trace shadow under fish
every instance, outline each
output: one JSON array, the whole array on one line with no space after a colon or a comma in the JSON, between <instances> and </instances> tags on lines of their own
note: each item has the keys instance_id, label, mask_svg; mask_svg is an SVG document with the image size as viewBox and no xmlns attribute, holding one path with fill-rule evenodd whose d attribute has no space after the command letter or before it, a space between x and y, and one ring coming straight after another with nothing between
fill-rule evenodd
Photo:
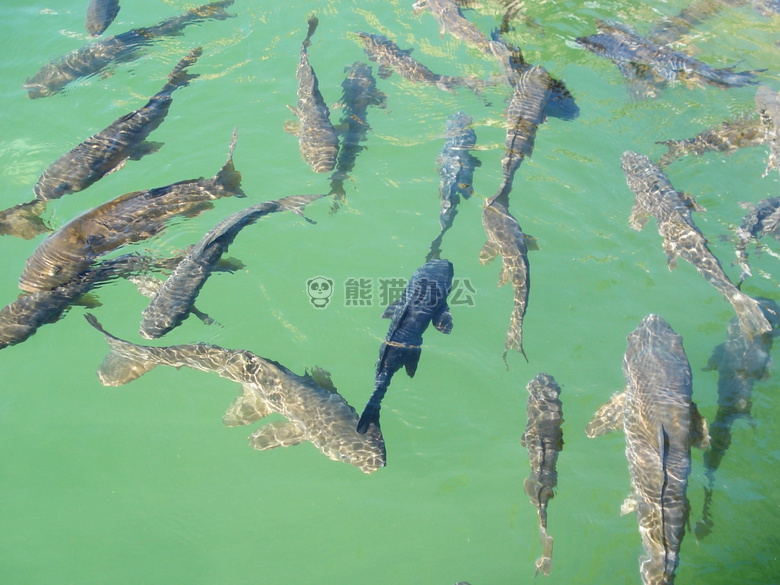
<instances>
[{"instance_id":1,"label":"shadow under fish","mask_svg":"<svg viewBox=\"0 0 780 585\"><path fill-rule=\"evenodd\" d=\"M224 425L232 426L249 424L276 412L288 420L266 423L251 435L249 442L254 449L264 450L295 445L308 441L330 459L348 463L369 474L386 465L386 450L379 426L373 425L363 434L356 433L357 413L335 389L327 372L317 369L300 377L282 365L245 350L233 350L206 344L181 345L166 347L153 347L138 345L117 338L105 331L93 315L86 315L88 322L105 336L111 350L96 373L105 386L120 386L139 377L160 365L211 372L242 385L243 393L234 402L223 417Z\"/></svg>"},{"instance_id":2,"label":"shadow under fish","mask_svg":"<svg viewBox=\"0 0 780 585\"><path fill-rule=\"evenodd\" d=\"M379 357L376 367L374 390L361 416L357 426L357 432L362 434L367 432L373 425L379 428L379 422L381 402L395 373L403 367L409 377L414 377L421 353L423 334L431 323L442 333L449 334L452 329L452 318L446 301L452 287L453 265L447 259L433 259L417 269L408 283L400 299L390 304L381 317L391 319L389 330L379 350Z\"/></svg>"},{"instance_id":3,"label":"shadow under fish","mask_svg":"<svg viewBox=\"0 0 780 585\"><path fill-rule=\"evenodd\" d=\"M226 7L232 5L235 0L222 0L194 8L181 16L170 18L152 27L135 29L90 43L48 63L23 84L31 99L51 96L61 91L72 81L97 74L114 63L131 61L139 57L142 49L162 37L180 34L185 27L209 19L223 20L232 16L225 11Z\"/></svg>"},{"instance_id":4,"label":"shadow under fish","mask_svg":"<svg viewBox=\"0 0 780 585\"><path fill-rule=\"evenodd\" d=\"M203 286L217 264L242 229L268 214L288 210L303 216L305 205L325 195L295 195L254 205L231 215L204 236L184 257L169 277L153 297L149 305L143 312L143 317L140 328L140 334L147 339L159 338L179 325L187 318L192 310L194 302Z\"/></svg>"},{"instance_id":5,"label":"shadow under fish","mask_svg":"<svg viewBox=\"0 0 780 585\"><path fill-rule=\"evenodd\" d=\"M96 37L102 34L115 19L120 9L119 0L90 0L88 6L85 21L85 28L92 36Z\"/></svg>"},{"instance_id":6,"label":"shadow under fish","mask_svg":"<svg viewBox=\"0 0 780 585\"><path fill-rule=\"evenodd\" d=\"M176 216L192 216L212 207L212 200L228 196L245 197L241 187L241 174L234 168L232 157L236 142L236 133L234 130L227 162L213 178L188 180L157 188L125 194L93 209L70 221L48 237L36 250L28 260L20 279L20 289L31 292L50 289L70 281L87 269L99 257L126 244L150 238L163 230L168 220Z\"/></svg>"}]
</instances>

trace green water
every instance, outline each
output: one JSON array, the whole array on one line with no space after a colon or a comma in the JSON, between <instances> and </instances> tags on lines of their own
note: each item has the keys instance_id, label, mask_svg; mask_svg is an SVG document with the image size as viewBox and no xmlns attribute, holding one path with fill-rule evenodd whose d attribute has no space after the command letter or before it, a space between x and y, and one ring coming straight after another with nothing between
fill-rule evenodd
<instances>
[{"instance_id":1,"label":"green water","mask_svg":"<svg viewBox=\"0 0 780 585\"><path fill-rule=\"evenodd\" d=\"M655 141L686 137L753 108L754 86L730 90L671 88L654 101L631 103L615 65L573 46L574 37L594 33L596 18L618 18L647 33L652 22L680 11L686 2L572 2L528 2L527 13L538 26L519 24L510 37L529 59L566 81L582 112L576 121L549 120L538 131L535 153L517 172L511 210L542 248L530 255L532 283L524 330L529 364L516 352L501 360L513 298L510 287L496 287L500 263L481 266L481 202L500 185L506 86L488 89L483 96L413 85L395 75L379 82L388 108L368 111L372 131L346 188L348 204L333 216L325 199L309 207L314 226L291 214L276 214L243 231L229 250L246 268L210 278L196 303L219 323L210 327L191 317L159 344L203 342L251 350L299 372L315 364L330 370L342 395L360 411L371 391L377 350L387 330L377 289L380 278L408 278L422 262L438 229L438 158L447 116L460 109L474 117L482 166L475 175L476 198L465 202L443 243L443 254L474 289L468 303L453 305L454 329L449 337L429 329L416 377L396 376L381 411L389 465L370 476L324 457L311 444L259 453L245 444L254 427L224 428L220 417L241 388L212 374L160 368L121 388L103 388L95 374L108 346L86 323L80 306L24 343L0 351L0 583L14 584L230 583L449 584L497 585L532 582L538 554L537 515L521 488L530 466L520 438L525 426L526 384L540 371L551 373L562 386L565 448L558 461L559 486L548 512L555 549L549 583L639 583L637 558L642 552L635 516L618 515L630 487L622 433L587 440L583 429L596 409L624 384L621 368L626 336L648 312L660 313L682 337L694 375L694 400L711 421L717 409L717 372L702 371L714 347L723 342L733 308L685 261L670 273L653 220L638 234L627 226L633 199L620 169L620 155L628 148L657 158L664 150ZM340 97L344 67L365 57L354 30L387 34L438 73L489 77L498 65L439 30L432 14L413 15L410 2L350 1L276 3L236 0L233 20L204 23L154 45L141 58L46 99L28 100L21 83L46 62L88 41L83 26L86 0L33 3L5 0L0 7L0 209L30 200L36 178L56 158L159 90L173 65L197 44L205 49L194 70L201 77L175 94L170 114L150 139L166 143L160 152L126 166L88 189L53 202L44 216L54 227L122 193L214 174L224 162L232 129L239 128L235 158L248 199L221 199L208 214L174 223L163 235L133 247L166 254L194 243L219 220L249 204L292 194L328 192L329 182L302 163L296 139L281 129L296 98L295 70L308 15L316 10L321 22L309 51L325 100L334 105ZM774 376L754 385L753 425L737 421L731 447L716 474L712 534L698 543L690 530L683 542L677 583L763 584L780 582L779 426L780 388ZM778 195L778 174L761 179L768 151L754 148L679 160L667 170L675 187L690 193L709 211L694 216L731 278L737 277L730 234L745 212L738 203ZM778 17L769 20L746 7L721 12L680 43L711 65L764 70L759 79L778 90ZM147 302L130 282L118 281L100 289L95 314L109 331L140 344L139 317ZM109 35L157 23L192 6L179 0L125 0ZM39 241L2 237L0 296L3 305L16 298L18 275ZM747 293L778 299L778 259L750 254L755 276L744 284ZM689 490L692 524L701 518L705 479L700 451L694 451ZM325 310L310 305L305 282L316 275L334 279L335 291ZM345 282L364 277L375 287L371 306L347 306ZM466 14L487 33L500 18L483 9Z\"/></svg>"}]
</instances>

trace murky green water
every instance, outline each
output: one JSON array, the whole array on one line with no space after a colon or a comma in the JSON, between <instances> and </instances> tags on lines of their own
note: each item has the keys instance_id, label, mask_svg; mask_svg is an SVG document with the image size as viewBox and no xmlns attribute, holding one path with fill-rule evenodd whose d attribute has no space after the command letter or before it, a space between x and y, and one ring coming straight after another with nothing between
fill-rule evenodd
<instances>
[{"instance_id":1,"label":"murky green water","mask_svg":"<svg viewBox=\"0 0 780 585\"><path fill-rule=\"evenodd\" d=\"M438 159L447 116L460 109L474 117L481 165L474 178L477 197L464 203L443 244L444 254L473 289L452 306L455 328L449 337L429 329L416 378L397 375L384 402L382 423L389 465L370 476L324 457L310 445L259 453L245 446L250 428L224 428L220 417L241 388L212 374L160 368L121 388L104 388L94 374L108 347L83 319L83 306L0 355L0 582L11 584L68 583L339 583L502 584L531 582L539 549L536 511L521 490L530 465L520 440L525 424L526 383L540 371L551 373L562 386L565 448L558 461L559 487L549 510L549 531L556 541L548 583L637 583L641 546L635 517L618 515L630 487L622 433L591 440L582 431L595 410L623 385L621 365L626 335L650 312L660 313L682 337L694 374L694 399L710 420L717 410L717 372L702 371L714 347L724 341L732 307L686 262L670 273L653 220L640 234L627 226L633 199L620 169L620 155L629 148L657 158L664 150L655 141L686 137L753 108L754 86L732 90L671 88L655 101L631 102L615 66L572 45L574 37L594 33L596 18L618 18L645 32L662 16L676 14L686 3L528 2L527 12L537 26L519 24L511 36L528 58L566 81L582 112L576 121L549 120L538 131L535 153L517 172L511 210L542 249L531 254L532 288L525 326L526 361L513 352L506 370L501 358L513 295L509 287L497 288L499 263L481 266L481 202L500 185L506 88L498 85L479 97L466 90L453 94L393 77L378 81L388 108L368 110L372 131L347 187L348 205L332 216L324 199L307 210L315 226L290 213L268 217L241 233L230 251L246 268L210 278L196 304L220 323L208 327L193 317L164 338L164 344L203 342L251 350L299 372L314 364L328 369L343 396L360 411L372 389L377 349L386 332L379 281L412 276L438 232ZM248 199L221 199L208 214L174 223L164 234L135 247L166 254L195 242L219 220L251 203L297 193L328 192L328 175L315 175L301 160L296 139L281 129L296 98L295 70L308 15L316 10L321 22L309 52L327 102L338 102L344 67L365 57L354 30L388 34L437 73L490 76L498 65L440 31L432 14L413 15L410 2L297 2L285 4L236 0L233 20L204 23L154 45L139 59L46 99L28 100L21 84L44 63L88 41L83 22L87 0L34 3L6 0L0 8L0 209L29 200L38 175L57 157L157 92L173 65L197 44L205 49L190 87L177 91L168 118L150 138L166 145L158 152L50 205L45 217L54 227L122 193L215 174L224 161L232 129L239 128L235 159ZM779 387L773 375L754 386L753 423L735 422L733 442L716 476L712 534L698 543L690 531L683 542L678 583L779 583ZM734 280L732 229L745 213L738 203L778 195L778 174L761 179L768 151L754 148L679 160L668 169L670 180L709 210L694 217ZM778 90L778 16L767 20L747 7L723 11L680 42L708 64L762 70L761 81ZM146 301L129 282L117 281L97 291L102 305L93 311L109 331L139 344L138 325ZM126 0L109 34L157 23L192 6L181 1ZM25 260L41 242L2 237L0 303L12 302ZM769 255L751 256L755 276L744 284L747 293L778 299L779 262ZM689 489L692 524L701 518L705 480L701 452L695 451ZM328 307L316 310L309 301L305 282L318 275L336 284ZM346 282L365 278L372 294L370 306L348 305ZM466 14L487 33L501 18L487 9Z\"/></svg>"}]
</instances>

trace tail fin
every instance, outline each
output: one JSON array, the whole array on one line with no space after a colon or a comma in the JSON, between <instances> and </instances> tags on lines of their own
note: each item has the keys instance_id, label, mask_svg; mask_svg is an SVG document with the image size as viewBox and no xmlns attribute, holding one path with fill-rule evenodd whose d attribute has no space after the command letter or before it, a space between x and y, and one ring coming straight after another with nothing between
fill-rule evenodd
<instances>
[{"instance_id":1,"label":"tail fin","mask_svg":"<svg viewBox=\"0 0 780 585\"><path fill-rule=\"evenodd\" d=\"M237 140L237 128L234 129L229 149L229 155L227 160L219 172L215 177L216 182L227 191L237 197L244 197L246 196L241 187L241 173L236 170L233 163L233 154Z\"/></svg>"},{"instance_id":2,"label":"tail fin","mask_svg":"<svg viewBox=\"0 0 780 585\"><path fill-rule=\"evenodd\" d=\"M105 331L97 319L91 314L86 314L85 318L94 328L104 334L111 350L97 371L97 374L104 386L120 386L137 378L154 368L158 364L151 360L147 349L119 339Z\"/></svg>"},{"instance_id":3,"label":"tail fin","mask_svg":"<svg viewBox=\"0 0 780 585\"><path fill-rule=\"evenodd\" d=\"M764 314L758 301L747 295L741 292L737 292L730 299L739 319L740 327L749 340L758 335L772 331L772 327Z\"/></svg>"},{"instance_id":4,"label":"tail fin","mask_svg":"<svg viewBox=\"0 0 780 585\"><path fill-rule=\"evenodd\" d=\"M303 49L305 50L311 44L310 40L316 30L318 23L318 18L314 14L308 21L308 28L307 35L303 43Z\"/></svg>"},{"instance_id":5,"label":"tail fin","mask_svg":"<svg viewBox=\"0 0 780 585\"><path fill-rule=\"evenodd\" d=\"M540 541L543 547L543 554L535 561L536 575L540 572L545 576L549 575L552 565L553 539L547 532L544 527L540 526Z\"/></svg>"},{"instance_id":6,"label":"tail fin","mask_svg":"<svg viewBox=\"0 0 780 585\"><path fill-rule=\"evenodd\" d=\"M369 427L372 423L378 428L380 427L379 422L380 405L370 400L366 406L361 416L356 429L359 434L364 434L368 431Z\"/></svg>"},{"instance_id":7,"label":"tail fin","mask_svg":"<svg viewBox=\"0 0 780 585\"><path fill-rule=\"evenodd\" d=\"M193 65L202 54L202 47L197 47L180 61L168 76L168 81L159 94L168 95L178 88L187 86L191 80L199 77L199 74L193 74L187 73L187 68Z\"/></svg>"}]
</instances>

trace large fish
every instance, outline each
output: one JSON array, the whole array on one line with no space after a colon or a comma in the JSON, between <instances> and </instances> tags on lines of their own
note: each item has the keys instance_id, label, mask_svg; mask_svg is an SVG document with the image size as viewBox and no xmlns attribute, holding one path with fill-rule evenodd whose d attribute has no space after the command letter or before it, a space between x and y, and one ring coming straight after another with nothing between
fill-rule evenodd
<instances>
[{"instance_id":1,"label":"large fish","mask_svg":"<svg viewBox=\"0 0 780 585\"><path fill-rule=\"evenodd\" d=\"M755 84L756 73L752 71L735 72L732 67L716 69L696 59L653 42L640 35L631 27L616 21L597 21L598 33L585 37L579 37L575 40L579 45L592 52L613 61L628 82L632 96L638 99L656 97L664 86L680 81L696 85L707 84L722 88L740 87L749 84Z\"/></svg>"},{"instance_id":2,"label":"large fish","mask_svg":"<svg viewBox=\"0 0 780 585\"><path fill-rule=\"evenodd\" d=\"M312 44L310 40L318 25L318 20L315 15L308 22L307 36L303 42L296 74L298 81L298 102L296 108L290 108L300 121L300 127L296 129L290 124L285 124L285 130L298 136L300 152L306 164L310 165L314 173L330 172L334 168L339 147L338 134L330 120L330 112L319 89L317 77L309 61L307 48Z\"/></svg>"},{"instance_id":3,"label":"large fish","mask_svg":"<svg viewBox=\"0 0 780 585\"><path fill-rule=\"evenodd\" d=\"M644 318L635 331L628 335L628 346L622 364L627 387L600 409L585 430L590 438L621 428L625 431L626 452L631 480L631 494L622 507L623 514L635 510L646 556L640 557L640 574L644 585L673 584L689 513L689 506L686 493L691 466L690 445L706 448L708 440L706 422L699 414L692 400L692 375L680 335L676 334L665 320L657 315L651 314Z\"/></svg>"},{"instance_id":4,"label":"large fish","mask_svg":"<svg viewBox=\"0 0 780 585\"><path fill-rule=\"evenodd\" d=\"M302 215L304 207L312 201L325 195L296 195L260 203L233 214L219 223L194 246L188 252L152 299L148 307L144 310L140 330L141 335L148 339L159 338L183 322L190 314L193 304L201 289L217 264L241 230L266 215L280 211L289 210Z\"/></svg>"},{"instance_id":5,"label":"large fish","mask_svg":"<svg viewBox=\"0 0 780 585\"><path fill-rule=\"evenodd\" d=\"M513 291L514 305L506 338L503 356L505 364L508 351L512 349L521 353L527 359L523 346L523 321L527 308L530 286L530 272L527 254L529 249L536 249L535 241L524 233L517 221L508 210L508 198L502 197L486 201L482 216L482 223L488 239L479 253L479 260L483 265L492 261L497 255L501 256L502 264L498 283L499 287L511 282Z\"/></svg>"},{"instance_id":6,"label":"large fish","mask_svg":"<svg viewBox=\"0 0 780 585\"><path fill-rule=\"evenodd\" d=\"M107 386L119 386L131 381L160 365L178 368L183 366L202 371L212 372L242 385L244 393L237 398L225 414L223 421L228 426L248 424L276 412L288 420L266 423L250 436L250 446L262 450L294 445L307 441L332 460L347 462L366 473L373 472L386 464L385 446L379 426L371 425L365 434L356 433L357 413L333 387L328 375L320 369L301 377L280 364L243 350L232 350L205 344L182 345L166 347L146 347L121 340L106 332L92 314L86 316L89 323L104 334L110 347L110 352L98 370L100 381Z\"/></svg>"},{"instance_id":7,"label":"large fish","mask_svg":"<svg viewBox=\"0 0 780 585\"><path fill-rule=\"evenodd\" d=\"M196 214L212 206L211 200L228 196L245 196L240 187L241 175L234 167L232 157L237 135L234 131L227 162L214 177L207 179L202 178L175 183L168 186L125 194L93 209L70 221L48 237L36 250L28 260L20 279L20 289L31 292L50 289L70 281L86 269L100 256L123 245L152 237L164 229L167 221L175 216Z\"/></svg>"},{"instance_id":8,"label":"large fish","mask_svg":"<svg viewBox=\"0 0 780 585\"><path fill-rule=\"evenodd\" d=\"M750 337L771 331L771 327L756 300L741 292L729 279L723 270L719 261L709 249L705 238L691 219L691 208L695 208L695 204L691 198L675 190L664 173L647 156L628 151L622 156L622 166L629 188L635 193L635 202L629 219L631 227L636 230L642 230L651 214L656 218L659 234L664 238L663 245L670 270L676 266L676 257L680 256L692 264L708 282L724 295L733 306L745 334Z\"/></svg>"},{"instance_id":9,"label":"large fish","mask_svg":"<svg viewBox=\"0 0 780 585\"><path fill-rule=\"evenodd\" d=\"M119 0L89 0L85 22L85 27L92 36L99 36L106 30L116 17L120 9Z\"/></svg>"},{"instance_id":10,"label":"large fish","mask_svg":"<svg viewBox=\"0 0 780 585\"><path fill-rule=\"evenodd\" d=\"M452 318L446 301L452 287L453 267L447 259L433 259L417 269L408 283L401 299L390 304L381 317L391 319L389 330L380 348L376 369L374 390L360 418L357 428L358 433L365 433L374 425L378 428L381 402L395 373L404 367L409 377L413 377L416 371L421 353L423 334L431 323L442 333L450 333L452 328Z\"/></svg>"},{"instance_id":11,"label":"large fish","mask_svg":"<svg viewBox=\"0 0 780 585\"><path fill-rule=\"evenodd\" d=\"M370 66L360 61L356 61L345 69L347 76L342 83L343 93L341 100L340 136L341 142L335 170L330 179L331 183L330 193L334 198L334 211L338 209L338 205L346 196L343 184L353 169L358 155L365 148L360 144L367 139L367 133L370 127L367 121L367 114L368 106L386 107L386 95L378 90Z\"/></svg>"},{"instance_id":12,"label":"large fish","mask_svg":"<svg viewBox=\"0 0 780 585\"><path fill-rule=\"evenodd\" d=\"M201 22L206 19L222 20L231 17L224 9L235 0L222 0L194 8L180 16L168 19L152 27L135 29L88 44L61 57L50 62L25 82L24 87L31 99L50 96L59 92L72 81L99 73L113 63L130 61L139 57L142 49L161 37L177 35L188 25Z\"/></svg>"},{"instance_id":13,"label":"large fish","mask_svg":"<svg viewBox=\"0 0 780 585\"><path fill-rule=\"evenodd\" d=\"M760 298L758 300L767 318L775 329L770 333L748 339L741 330L735 316L729 325L727 341L715 348L709 360L706 370L718 370L718 409L713 422L709 425L710 435L710 444L704 455L705 472L709 485L705 487L705 497L702 520L695 525L696 536L700 539L710 533L714 524L710 515L710 510L714 485L714 475L729 448L732 439L731 428L735 421L741 418L751 420L752 398L753 383L767 378L772 364L770 353L774 337L780 327L780 306L770 299Z\"/></svg>"},{"instance_id":14,"label":"large fish","mask_svg":"<svg viewBox=\"0 0 780 585\"><path fill-rule=\"evenodd\" d=\"M558 455L563 448L563 433L561 427L563 422L562 405L559 396L561 389L552 376L541 373L528 383L527 424L522 439L522 445L528 449L531 466L531 473L524 482L524 490L538 510L540 525L540 538L543 548L543 554L536 562L536 573L549 574L552 564L553 539L547 532L547 509L549 500L554 497L554 490L557 485L557 471L556 467Z\"/></svg>"},{"instance_id":15,"label":"large fish","mask_svg":"<svg viewBox=\"0 0 780 585\"><path fill-rule=\"evenodd\" d=\"M470 198L473 193L473 176L475 168L481 165L481 161L469 152L476 147L476 133L471 127L473 119L461 111L448 116L446 123L446 139L438 159L439 173L441 177L439 191L441 203L439 216L441 228L439 235L432 243L427 260L438 258L441 252L440 246L445 232L451 228L456 215L461 196L466 199Z\"/></svg>"},{"instance_id":16,"label":"large fish","mask_svg":"<svg viewBox=\"0 0 780 585\"><path fill-rule=\"evenodd\" d=\"M742 269L740 277L740 284L746 278L752 275L748 262L747 248L752 239L757 241L765 235L771 234L776 240L780 240L780 206L780 197L770 197L752 205L748 204L750 210L743 218L740 226L736 231L737 242L735 251L738 263ZM776 253L770 252L771 254L776 255Z\"/></svg>"},{"instance_id":17,"label":"large fish","mask_svg":"<svg viewBox=\"0 0 780 585\"><path fill-rule=\"evenodd\" d=\"M414 4L415 14L427 9L433 14L439 24L442 35L446 32L459 40L475 47L486 54L492 55L491 45L492 41L485 36L476 25L465 18L461 11L458 3L453 0L417 0Z\"/></svg>"},{"instance_id":18,"label":"large fish","mask_svg":"<svg viewBox=\"0 0 780 585\"><path fill-rule=\"evenodd\" d=\"M775 92L765 86L760 86L756 93L755 100L762 124L763 124L765 141L770 150L766 169L763 176L767 175L773 170L780 170L780 92Z\"/></svg>"}]
</instances>

